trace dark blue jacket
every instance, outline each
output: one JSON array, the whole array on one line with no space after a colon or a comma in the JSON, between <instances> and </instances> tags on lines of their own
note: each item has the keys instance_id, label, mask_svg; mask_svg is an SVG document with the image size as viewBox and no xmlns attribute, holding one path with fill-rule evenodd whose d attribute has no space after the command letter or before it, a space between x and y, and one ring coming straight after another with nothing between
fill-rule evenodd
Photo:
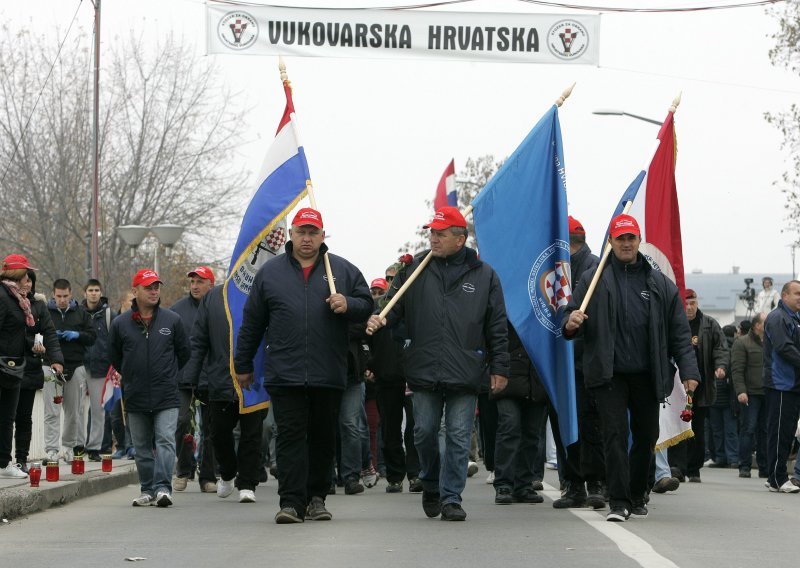
<instances>
[{"instance_id":1,"label":"dark blue jacket","mask_svg":"<svg viewBox=\"0 0 800 568\"><path fill-rule=\"evenodd\" d=\"M76 369L84 364L85 350L96 342L96 333L88 313L74 300L70 300L67 309L63 311L56 306L55 299L50 299L48 307L52 321L57 331L75 331L79 332L79 338L73 341L59 340L64 360L65 371L69 377Z\"/></svg>"},{"instance_id":2,"label":"dark blue jacket","mask_svg":"<svg viewBox=\"0 0 800 568\"><path fill-rule=\"evenodd\" d=\"M139 313L134 300L132 309L125 312L113 321L109 341L109 357L112 365L121 373L123 394L126 412L154 412L179 407L177 378L178 370L186 364L190 356L190 346L180 316L170 310L156 307L149 328L133 318Z\"/></svg>"},{"instance_id":3,"label":"dark blue jacket","mask_svg":"<svg viewBox=\"0 0 800 568\"><path fill-rule=\"evenodd\" d=\"M763 377L764 381L764 387L782 391L800 392L800 315L791 312L781 300L776 308L769 313L765 321L765 328L763 345L764 363Z\"/></svg>"},{"instance_id":4,"label":"dark blue jacket","mask_svg":"<svg viewBox=\"0 0 800 568\"><path fill-rule=\"evenodd\" d=\"M108 339L110 326L107 322L111 321L118 316L118 312L114 311L109 307L107 298L102 297L98 307L93 310L89 310L84 299L81 305L90 317L91 322L96 334L96 342L86 350L84 361L85 366L91 377L106 377L110 363L108 357Z\"/></svg>"},{"instance_id":5,"label":"dark blue jacket","mask_svg":"<svg viewBox=\"0 0 800 568\"><path fill-rule=\"evenodd\" d=\"M191 294L188 294L171 306L170 310L176 313L181 317L187 337L189 337L191 343L192 332L200 304L200 300L196 300ZM185 376L184 369L180 370L178 374L178 383L180 389L196 388L207 385L206 374L201 364L200 371L199 380L192 381Z\"/></svg>"},{"instance_id":6,"label":"dark blue jacket","mask_svg":"<svg viewBox=\"0 0 800 568\"><path fill-rule=\"evenodd\" d=\"M365 322L372 311L373 301L363 275L356 267L343 258L328 254L337 291L346 297L348 309L344 314L334 314L326 301L330 294L323 259L327 246L322 244L320 254L306 283L300 264L292 256L292 243L288 241L285 253L264 264L257 272L244 310L235 353L235 371L240 374L253 372L253 359L266 331L265 384L267 388L277 386L305 386L334 388L344 390L347 384L348 326L349 322Z\"/></svg>"},{"instance_id":7,"label":"dark blue jacket","mask_svg":"<svg viewBox=\"0 0 800 568\"><path fill-rule=\"evenodd\" d=\"M182 371L185 381L208 391L208 399L212 401L229 402L238 400L230 372L230 349L229 326L225 310L222 285L213 288L201 300L191 332L191 340L192 354L189 362Z\"/></svg>"},{"instance_id":8,"label":"dark blue jacket","mask_svg":"<svg viewBox=\"0 0 800 568\"><path fill-rule=\"evenodd\" d=\"M580 249L574 254L570 255L571 282L574 289L581 278L584 272L590 271L593 273L599 264L599 259L596 255L592 254L590 247L584 243ZM579 337L573 341L573 352L576 371L582 372L583 366L583 339Z\"/></svg>"}]
</instances>

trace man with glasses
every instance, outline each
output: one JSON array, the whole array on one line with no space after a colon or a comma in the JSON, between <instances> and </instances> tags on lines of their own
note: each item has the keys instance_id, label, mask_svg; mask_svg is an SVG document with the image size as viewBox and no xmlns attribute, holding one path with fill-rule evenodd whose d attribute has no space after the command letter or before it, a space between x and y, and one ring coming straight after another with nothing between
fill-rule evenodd
<instances>
[{"instance_id":1,"label":"man with glasses","mask_svg":"<svg viewBox=\"0 0 800 568\"><path fill-rule=\"evenodd\" d=\"M134 299L130 310L122 314L112 322L109 344L109 353L112 365L122 374L123 399L136 455L135 459L141 487L141 495L133 500L133 506L146 506L154 504L160 507L169 507L172 503L172 473L175 463L175 433L177 426L179 403L177 375L190 358L189 340L179 315L169 310L160 308L160 289L162 283L157 273L148 269L137 271L132 283Z\"/></svg>"}]
</instances>

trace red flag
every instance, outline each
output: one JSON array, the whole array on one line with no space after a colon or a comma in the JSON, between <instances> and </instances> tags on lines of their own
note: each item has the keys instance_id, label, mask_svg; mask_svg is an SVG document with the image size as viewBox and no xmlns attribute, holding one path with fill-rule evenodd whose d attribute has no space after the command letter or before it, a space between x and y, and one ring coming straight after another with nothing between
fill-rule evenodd
<instances>
[{"instance_id":1,"label":"red flag","mask_svg":"<svg viewBox=\"0 0 800 568\"><path fill-rule=\"evenodd\" d=\"M451 160L444 172L438 184L434 201L434 211L446 206L452 206L457 207L457 198L455 184L455 177L454 160Z\"/></svg>"}]
</instances>

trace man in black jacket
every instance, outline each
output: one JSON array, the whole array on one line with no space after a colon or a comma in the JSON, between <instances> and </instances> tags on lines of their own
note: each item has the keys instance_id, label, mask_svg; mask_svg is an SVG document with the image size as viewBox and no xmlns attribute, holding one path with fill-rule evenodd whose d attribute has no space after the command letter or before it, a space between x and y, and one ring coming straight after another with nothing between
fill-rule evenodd
<instances>
[{"instance_id":1,"label":"man in black jacket","mask_svg":"<svg viewBox=\"0 0 800 568\"><path fill-rule=\"evenodd\" d=\"M342 394L347 384L348 323L366 320L372 310L373 302L363 276L356 267L341 257L328 254L337 292L331 295L323 260L327 252L321 214L312 208L302 208L294 217L285 253L264 264L257 272L245 307L237 341L234 362L240 388L249 388L253 380L253 359L266 333L266 353L264 367L265 385L268 389L279 435L276 446L280 507L275 519L278 524L303 522L305 517L314 520L329 520L333 517L325 507L325 498L329 489L336 442L336 427Z\"/></svg>"},{"instance_id":2,"label":"man in black jacket","mask_svg":"<svg viewBox=\"0 0 800 568\"><path fill-rule=\"evenodd\" d=\"M214 468L214 455L209 426L211 418L208 405L206 373L201 363L199 380L193 382L187 378L183 370L179 371L178 378L180 406L176 436L177 465L173 488L177 491L185 490L189 479L194 477L196 462L194 455L194 437L200 433L192 431L192 420L195 409L193 402L196 396L201 403L200 408L202 437L201 460L199 472L199 484L202 492L217 492L217 486ZM202 298L213 288L215 280L213 272L209 267L201 266L186 274L189 279L189 293L171 306L171 310L181 316L186 335L191 338L194 324ZM200 383L204 388L200 389Z\"/></svg>"},{"instance_id":3,"label":"man in black jacket","mask_svg":"<svg viewBox=\"0 0 800 568\"><path fill-rule=\"evenodd\" d=\"M96 333L92 325L90 315L73 299L70 281L63 279L56 279L53 286L53 297L48 304L50 315L56 330L64 360L64 374L67 380L63 388L63 400L60 405L54 402L55 390L55 383L49 382L44 387L44 437L47 456L50 461L57 461L59 457L59 445L63 446L61 457L65 462L70 463L76 450L82 453L85 443L85 430L80 409L89 376L84 364L86 350L96 342ZM64 414L64 426L62 434L60 414L62 406Z\"/></svg>"},{"instance_id":4,"label":"man in black jacket","mask_svg":"<svg viewBox=\"0 0 800 568\"><path fill-rule=\"evenodd\" d=\"M141 495L133 500L133 506L147 506L154 503L160 507L169 507L172 503L172 473L175 463L175 434L179 406L177 373L190 359L190 346L180 316L170 310L159 308L161 279L153 270L142 269L134 276L132 286L135 297L131 309L113 320L109 340L109 354L111 363L122 375L123 399L134 447L136 451L135 460L141 488Z\"/></svg>"},{"instance_id":5,"label":"man in black jacket","mask_svg":"<svg viewBox=\"0 0 800 568\"><path fill-rule=\"evenodd\" d=\"M449 521L465 521L466 513L461 506L461 494L465 486L477 396L488 366L491 392L496 393L505 388L509 370L506 312L500 281L493 268L478 258L476 251L466 246L467 222L456 207L443 207L437 211L432 221L428 224L433 260L396 304L385 321L375 314L369 320L367 333L372 333L384 325L391 327L401 321L405 322L410 343L404 353L404 364L408 384L414 392L415 444L420 459L423 509L427 516ZM391 299L427 253L422 253L394 280L387 299ZM444 455L440 461L439 432L444 412L446 433Z\"/></svg>"},{"instance_id":6,"label":"man in black jacket","mask_svg":"<svg viewBox=\"0 0 800 568\"><path fill-rule=\"evenodd\" d=\"M645 503L649 469L659 432L659 405L672 391L675 371L671 358L677 363L687 390L694 390L697 384L698 371L691 345L689 328L678 289L664 274L652 268L639 252L641 240L639 225L633 217L623 214L613 218L610 228L612 252L584 314L579 308L596 270L589 271L582 276L568 305L561 328L567 340L581 335L584 339L583 370L586 387L594 393L601 419L610 507L606 520L624 522L631 514L642 517L648 513ZM629 457L628 442L629 431L633 440Z\"/></svg>"}]
</instances>

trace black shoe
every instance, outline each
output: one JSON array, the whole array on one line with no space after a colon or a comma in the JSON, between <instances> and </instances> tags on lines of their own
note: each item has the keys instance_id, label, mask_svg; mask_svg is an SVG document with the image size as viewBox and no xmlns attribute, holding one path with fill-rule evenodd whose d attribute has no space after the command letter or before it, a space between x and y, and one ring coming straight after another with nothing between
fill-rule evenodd
<instances>
[{"instance_id":1,"label":"black shoe","mask_svg":"<svg viewBox=\"0 0 800 568\"><path fill-rule=\"evenodd\" d=\"M606 518L607 521L616 522L625 522L629 518L630 514L628 510L622 507L612 507Z\"/></svg>"},{"instance_id":2,"label":"black shoe","mask_svg":"<svg viewBox=\"0 0 800 568\"><path fill-rule=\"evenodd\" d=\"M459 504L453 503L447 503L441 507L441 520L446 521L465 521L467 514Z\"/></svg>"},{"instance_id":3,"label":"black shoe","mask_svg":"<svg viewBox=\"0 0 800 568\"><path fill-rule=\"evenodd\" d=\"M532 483L532 488L537 491L541 491L544 489L543 484L541 480L534 480Z\"/></svg>"},{"instance_id":4,"label":"black shoe","mask_svg":"<svg viewBox=\"0 0 800 568\"><path fill-rule=\"evenodd\" d=\"M587 482L586 487L587 491L586 504L594 509L601 509L605 507L605 499L603 495L603 487L601 482L596 481L592 482Z\"/></svg>"},{"instance_id":5,"label":"black shoe","mask_svg":"<svg viewBox=\"0 0 800 568\"><path fill-rule=\"evenodd\" d=\"M332 482L327 494L330 495L335 495L336 493L336 483L334 482Z\"/></svg>"},{"instance_id":6,"label":"black shoe","mask_svg":"<svg viewBox=\"0 0 800 568\"><path fill-rule=\"evenodd\" d=\"M707 467L712 468L727 468L729 467L727 463L721 462L713 462L709 464L708 463Z\"/></svg>"},{"instance_id":7,"label":"black shoe","mask_svg":"<svg viewBox=\"0 0 800 568\"><path fill-rule=\"evenodd\" d=\"M648 510L646 504L641 501L639 502L634 502L631 509L630 514L635 517L644 518L648 516Z\"/></svg>"},{"instance_id":8,"label":"black shoe","mask_svg":"<svg viewBox=\"0 0 800 568\"><path fill-rule=\"evenodd\" d=\"M267 468L263 465L260 469L259 474L259 483L263 484L267 482L269 477Z\"/></svg>"},{"instance_id":9,"label":"black shoe","mask_svg":"<svg viewBox=\"0 0 800 568\"><path fill-rule=\"evenodd\" d=\"M678 479L678 481L682 483L686 481L686 477L682 471L677 467L671 467L671 476L677 479Z\"/></svg>"},{"instance_id":10,"label":"black shoe","mask_svg":"<svg viewBox=\"0 0 800 568\"><path fill-rule=\"evenodd\" d=\"M513 501L516 503L542 503L545 499L540 495L532 488L526 488L522 490L513 494ZM497 503L497 497L496 500Z\"/></svg>"},{"instance_id":11,"label":"black shoe","mask_svg":"<svg viewBox=\"0 0 800 568\"><path fill-rule=\"evenodd\" d=\"M303 523L304 521L303 517L299 515L293 507L287 506L289 507L284 507L276 514L275 519L276 524L282 524Z\"/></svg>"},{"instance_id":12,"label":"black shoe","mask_svg":"<svg viewBox=\"0 0 800 568\"><path fill-rule=\"evenodd\" d=\"M364 492L364 487L358 479L351 479L345 482L345 494L350 495L358 494Z\"/></svg>"},{"instance_id":13,"label":"black shoe","mask_svg":"<svg viewBox=\"0 0 800 568\"><path fill-rule=\"evenodd\" d=\"M81 445L77 446L73 446L73 454L76 455L82 455L86 453L85 446Z\"/></svg>"},{"instance_id":14,"label":"black shoe","mask_svg":"<svg viewBox=\"0 0 800 568\"><path fill-rule=\"evenodd\" d=\"M559 509L584 507L586 504L587 494L583 483L577 484L573 487L572 483L567 483L567 487L562 496L553 502L553 507Z\"/></svg>"},{"instance_id":15,"label":"black shoe","mask_svg":"<svg viewBox=\"0 0 800 568\"><path fill-rule=\"evenodd\" d=\"M740 470L739 473L739 477L742 478L751 478L751 472L748 470Z\"/></svg>"},{"instance_id":16,"label":"black shoe","mask_svg":"<svg viewBox=\"0 0 800 568\"><path fill-rule=\"evenodd\" d=\"M402 482L389 482L385 488L386 493L400 493L403 491L403 487Z\"/></svg>"},{"instance_id":17,"label":"black shoe","mask_svg":"<svg viewBox=\"0 0 800 568\"><path fill-rule=\"evenodd\" d=\"M415 477L415 478L409 480L409 493L422 493L423 489L422 483L420 479Z\"/></svg>"},{"instance_id":18,"label":"black shoe","mask_svg":"<svg viewBox=\"0 0 800 568\"><path fill-rule=\"evenodd\" d=\"M87 456L88 460L94 462L102 462L102 458L99 452L95 451L90 451Z\"/></svg>"},{"instance_id":19,"label":"black shoe","mask_svg":"<svg viewBox=\"0 0 800 568\"><path fill-rule=\"evenodd\" d=\"M512 494L511 488L507 486L500 486L496 489L495 504L502 505L512 504L514 501Z\"/></svg>"},{"instance_id":20,"label":"black shoe","mask_svg":"<svg viewBox=\"0 0 800 568\"><path fill-rule=\"evenodd\" d=\"M653 487L652 491L656 493L662 494L668 491L674 491L678 489L680 485L679 481L674 477L667 477L661 479L657 481Z\"/></svg>"},{"instance_id":21,"label":"black shoe","mask_svg":"<svg viewBox=\"0 0 800 568\"><path fill-rule=\"evenodd\" d=\"M688 481L692 483L701 483L702 481L699 475L695 475L697 476L690 476L688 477Z\"/></svg>"},{"instance_id":22,"label":"black shoe","mask_svg":"<svg viewBox=\"0 0 800 568\"><path fill-rule=\"evenodd\" d=\"M269 474L275 479L277 479L278 474L277 467L273 465L269 467Z\"/></svg>"},{"instance_id":23,"label":"black shoe","mask_svg":"<svg viewBox=\"0 0 800 568\"><path fill-rule=\"evenodd\" d=\"M440 502L440 496L438 492L428 492L423 490L422 495L422 506L425 513L429 518L432 518L440 515L442 511L442 506Z\"/></svg>"},{"instance_id":24,"label":"black shoe","mask_svg":"<svg viewBox=\"0 0 800 568\"><path fill-rule=\"evenodd\" d=\"M317 521L328 521L332 519L332 514L326 509L324 500L321 497L315 496L311 500L307 507L306 514L306 518Z\"/></svg>"}]
</instances>

